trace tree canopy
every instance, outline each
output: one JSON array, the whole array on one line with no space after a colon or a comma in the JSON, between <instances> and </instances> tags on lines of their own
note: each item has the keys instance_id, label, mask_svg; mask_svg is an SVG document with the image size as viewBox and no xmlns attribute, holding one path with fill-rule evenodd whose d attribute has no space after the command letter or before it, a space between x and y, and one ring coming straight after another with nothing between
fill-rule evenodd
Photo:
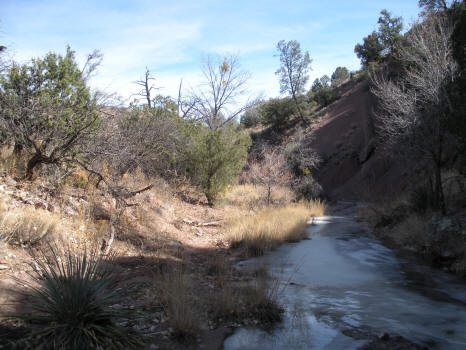
<instances>
[{"instance_id":1,"label":"tree canopy","mask_svg":"<svg viewBox=\"0 0 466 350\"><path fill-rule=\"evenodd\" d=\"M333 86L341 84L343 82L348 79L350 75L348 69L345 67L337 67L331 77L331 83Z\"/></svg>"},{"instance_id":2,"label":"tree canopy","mask_svg":"<svg viewBox=\"0 0 466 350\"><path fill-rule=\"evenodd\" d=\"M99 126L99 94L91 92L87 84L88 79L100 62L102 56L97 52L89 55L84 68L79 68L75 60L75 53L68 47L65 56L54 53L48 53L42 58L37 58L24 65L15 64L0 78L1 100L0 124L3 133L8 142L15 144L16 148L28 153L30 157L28 162L25 176L30 179L36 166L44 163L57 164L77 155L86 137Z\"/></svg>"},{"instance_id":3,"label":"tree canopy","mask_svg":"<svg viewBox=\"0 0 466 350\"><path fill-rule=\"evenodd\" d=\"M282 40L277 43L277 49L279 53L280 61L280 68L274 73L279 76L280 88L280 93L289 93L295 102L299 114L302 119L304 118L298 99L298 97L304 93L306 84L309 78L308 73L311 69L311 60L308 51L302 53L300 45L296 40L293 40L286 42Z\"/></svg>"},{"instance_id":4,"label":"tree canopy","mask_svg":"<svg viewBox=\"0 0 466 350\"><path fill-rule=\"evenodd\" d=\"M379 62L384 57L394 54L401 43L403 38L401 34L403 27L402 17L392 17L391 13L384 9L380 13L381 15L378 20L379 27L378 31L374 31L366 37L363 38L363 44L356 44L354 51L364 67L367 67L372 62Z\"/></svg>"}]
</instances>

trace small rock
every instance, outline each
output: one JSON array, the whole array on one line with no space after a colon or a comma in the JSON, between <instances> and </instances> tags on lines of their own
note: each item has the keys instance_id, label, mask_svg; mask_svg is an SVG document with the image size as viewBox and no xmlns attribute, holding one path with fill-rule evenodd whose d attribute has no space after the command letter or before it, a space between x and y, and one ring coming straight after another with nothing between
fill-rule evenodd
<instances>
[{"instance_id":1,"label":"small rock","mask_svg":"<svg viewBox=\"0 0 466 350\"><path fill-rule=\"evenodd\" d=\"M451 218L445 217L441 219L440 220L438 225L441 232L447 229L451 226L452 226L452 222Z\"/></svg>"},{"instance_id":2,"label":"small rock","mask_svg":"<svg viewBox=\"0 0 466 350\"><path fill-rule=\"evenodd\" d=\"M0 270L4 270L9 268L9 266L5 264L0 264Z\"/></svg>"},{"instance_id":3,"label":"small rock","mask_svg":"<svg viewBox=\"0 0 466 350\"><path fill-rule=\"evenodd\" d=\"M150 349L159 349L159 347L157 345L153 344L151 344L150 347Z\"/></svg>"},{"instance_id":4,"label":"small rock","mask_svg":"<svg viewBox=\"0 0 466 350\"><path fill-rule=\"evenodd\" d=\"M390 335L386 332L381 333L378 337L380 340L384 341L388 341L390 339Z\"/></svg>"},{"instance_id":5,"label":"small rock","mask_svg":"<svg viewBox=\"0 0 466 350\"><path fill-rule=\"evenodd\" d=\"M13 187L17 185L17 181L14 180L14 179L7 177L9 178L5 178L4 183L5 181L6 185Z\"/></svg>"},{"instance_id":6,"label":"small rock","mask_svg":"<svg viewBox=\"0 0 466 350\"><path fill-rule=\"evenodd\" d=\"M67 215L78 215L78 212L74 209L69 206L67 206L66 208L65 206L64 213Z\"/></svg>"},{"instance_id":7,"label":"small rock","mask_svg":"<svg viewBox=\"0 0 466 350\"><path fill-rule=\"evenodd\" d=\"M47 210L48 207L46 203L40 202L36 202L34 205L35 208L38 209L40 208L41 209Z\"/></svg>"}]
</instances>

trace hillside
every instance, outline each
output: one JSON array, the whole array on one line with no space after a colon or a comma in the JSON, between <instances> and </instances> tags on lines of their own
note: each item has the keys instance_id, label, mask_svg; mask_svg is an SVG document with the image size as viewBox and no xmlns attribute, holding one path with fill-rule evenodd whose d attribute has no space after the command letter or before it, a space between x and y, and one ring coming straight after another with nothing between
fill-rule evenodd
<instances>
[{"instance_id":1,"label":"hillside","mask_svg":"<svg viewBox=\"0 0 466 350\"><path fill-rule=\"evenodd\" d=\"M312 146L323 160L317 170L317 180L323 187L325 195L333 199L354 199L371 198L383 196L389 187L392 194L402 189L404 185L404 181L400 167L377 148L375 135L373 115L376 101L369 89L369 82L366 80L356 84L351 81L341 88L342 92L341 98L336 101L323 110L317 124L309 131L313 138Z\"/></svg>"}]
</instances>

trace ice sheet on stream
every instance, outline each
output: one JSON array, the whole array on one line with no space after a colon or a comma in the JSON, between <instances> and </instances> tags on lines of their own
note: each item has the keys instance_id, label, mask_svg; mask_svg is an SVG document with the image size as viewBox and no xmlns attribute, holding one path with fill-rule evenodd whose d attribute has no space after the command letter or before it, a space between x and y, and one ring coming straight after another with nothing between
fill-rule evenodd
<instances>
[{"instance_id":1,"label":"ice sheet on stream","mask_svg":"<svg viewBox=\"0 0 466 350\"><path fill-rule=\"evenodd\" d=\"M425 274L429 279L429 284L420 286L406 277L403 267L406 262L398 260L392 251L377 241L360 235L365 228L354 220L350 205L334 216L313 221L315 225L310 227L310 239L294 244L287 244L261 258L241 262L242 268L250 268L266 262L271 273L287 285L280 299L287 309L283 324L270 334L256 329L241 329L225 341L225 349L300 349L344 349L355 349L365 343L342 335L341 330L350 328L369 327L374 330L397 334L435 349L466 349L466 285L458 281L452 276L424 266L419 273ZM299 314L301 328L293 326L297 309Z\"/></svg>"}]
</instances>

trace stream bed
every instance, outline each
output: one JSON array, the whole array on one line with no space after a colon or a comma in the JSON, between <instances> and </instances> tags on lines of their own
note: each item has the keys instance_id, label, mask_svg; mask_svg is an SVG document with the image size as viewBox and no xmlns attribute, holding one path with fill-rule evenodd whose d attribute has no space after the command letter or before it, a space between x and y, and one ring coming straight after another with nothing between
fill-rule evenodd
<instances>
[{"instance_id":1,"label":"stream bed","mask_svg":"<svg viewBox=\"0 0 466 350\"><path fill-rule=\"evenodd\" d=\"M268 267L270 274L280 281L281 290L279 301L285 309L284 321L269 332L254 328L240 328L224 342L224 350L283 349L356 349L368 342L368 337L358 336L353 334L379 334L385 331L391 335L398 335L431 349L453 350L466 349L466 284L453 276L431 268L414 259L396 257L393 251L378 241L364 235L366 227L354 219L358 203L341 202L333 207L329 216L318 218L309 228L309 239L296 243L286 244L262 257L240 262L240 269L250 269L265 263Z\"/></svg>"}]
</instances>

